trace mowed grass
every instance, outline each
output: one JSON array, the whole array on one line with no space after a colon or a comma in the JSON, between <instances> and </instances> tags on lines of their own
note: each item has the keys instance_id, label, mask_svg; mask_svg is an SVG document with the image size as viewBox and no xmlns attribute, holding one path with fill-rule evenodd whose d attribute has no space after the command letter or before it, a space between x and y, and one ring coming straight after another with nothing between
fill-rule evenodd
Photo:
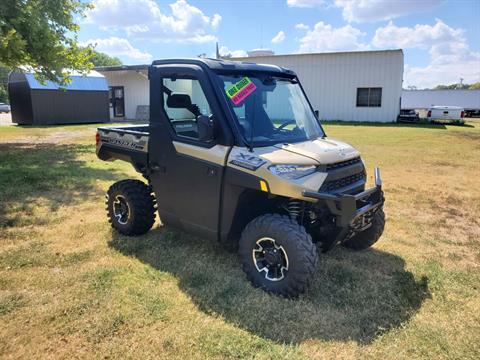
<instances>
[{"instance_id":1,"label":"mowed grass","mask_svg":"<svg viewBox=\"0 0 480 360\"><path fill-rule=\"evenodd\" d=\"M270 295L252 287L242 273L237 256L226 252L218 244L158 225L144 236L127 238L112 231L105 216L104 193L115 180L138 176L129 164L101 162L94 154L94 126L34 128L0 127L0 358L157 358L172 359L239 358L278 359L282 358L479 359L480 353L480 123L470 123L466 126L353 125L337 124L325 126L328 135L350 142L360 150L366 162L371 183L373 165L380 164L385 188L387 223L384 235L371 250L356 253L340 248L322 255L311 291L294 301Z\"/></svg>"}]
</instances>

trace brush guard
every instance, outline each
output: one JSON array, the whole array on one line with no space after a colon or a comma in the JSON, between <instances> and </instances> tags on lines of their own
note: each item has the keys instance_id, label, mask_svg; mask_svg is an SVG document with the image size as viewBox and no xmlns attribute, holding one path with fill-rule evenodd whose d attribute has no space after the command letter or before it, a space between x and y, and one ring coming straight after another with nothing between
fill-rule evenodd
<instances>
[{"instance_id":1,"label":"brush guard","mask_svg":"<svg viewBox=\"0 0 480 360\"><path fill-rule=\"evenodd\" d=\"M354 233L362 231L366 228L365 219L370 215L375 213L378 209L383 207L384 201L379 167L375 167L374 172L375 186L354 195L348 194L340 194L336 195L327 193L316 192L304 190L301 194L305 197L313 198L324 202L327 206L331 214L335 216L335 224L341 229L335 239L331 244L331 247L354 235Z\"/></svg>"}]
</instances>

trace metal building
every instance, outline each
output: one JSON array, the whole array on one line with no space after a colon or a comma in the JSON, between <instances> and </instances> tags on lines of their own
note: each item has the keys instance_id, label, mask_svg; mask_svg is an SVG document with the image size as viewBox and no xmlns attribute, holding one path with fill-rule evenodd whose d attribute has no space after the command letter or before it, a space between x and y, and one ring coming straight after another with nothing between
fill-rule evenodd
<instances>
[{"instance_id":1,"label":"metal building","mask_svg":"<svg viewBox=\"0 0 480 360\"><path fill-rule=\"evenodd\" d=\"M314 108L318 110L321 120L363 121L368 122L395 122L399 113L402 93L403 70L404 64L402 50L385 50L379 51L321 53L299 54L236 58L234 60L277 65L291 69L296 72Z\"/></svg>"},{"instance_id":2,"label":"metal building","mask_svg":"<svg viewBox=\"0 0 480 360\"><path fill-rule=\"evenodd\" d=\"M272 64L292 69L296 72L314 108L318 109L321 120L361 121L376 122L394 122L399 114L402 90L403 66L403 50L387 50L385 51L373 51L260 56L231 59L232 60ZM122 66L100 67L96 69L106 77L110 88L110 116L112 120L127 119L148 119L149 94L148 65L135 65L133 66Z\"/></svg>"},{"instance_id":3,"label":"metal building","mask_svg":"<svg viewBox=\"0 0 480 360\"><path fill-rule=\"evenodd\" d=\"M108 85L106 80L100 73L93 71L86 76L71 75L71 83L63 87L51 81L47 81L43 84L36 79L33 73L27 73L19 71L13 71L9 77L9 91L12 119L14 123L25 125L68 124L109 122L108 107Z\"/></svg>"},{"instance_id":4,"label":"metal building","mask_svg":"<svg viewBox=\"0 0 480 360\"><path fill-rule=\"evenodd\" d=\"M104 75L107 80L110 92L110 119L113 121L118 120L129 119L148 120L149 116L149 92L148 65L122 65L120 66L109 66L96 68L97 71Z\"/></svg>"}]
</instances>

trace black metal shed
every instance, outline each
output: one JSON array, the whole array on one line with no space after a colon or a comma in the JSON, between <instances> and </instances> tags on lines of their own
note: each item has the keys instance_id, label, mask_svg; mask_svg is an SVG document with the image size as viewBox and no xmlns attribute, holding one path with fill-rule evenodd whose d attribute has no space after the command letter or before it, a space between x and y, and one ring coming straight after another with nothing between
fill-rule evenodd
<instances>
[{"instance_id":1,"label":"black metal shed","mask_svg":"<svg viewBox=\"0 0 480 360\"><path fill-rule=\"evenodd\" d=\"M109 93L107 80L100 73L93 71L86 76L71 76L71 83L63 87L49 80L43 84L36 80L33 73L14 71L9 75L9 91L12 119L13 123L27 125L68 124L109 122Z\"/></svg>"}]
</instances>

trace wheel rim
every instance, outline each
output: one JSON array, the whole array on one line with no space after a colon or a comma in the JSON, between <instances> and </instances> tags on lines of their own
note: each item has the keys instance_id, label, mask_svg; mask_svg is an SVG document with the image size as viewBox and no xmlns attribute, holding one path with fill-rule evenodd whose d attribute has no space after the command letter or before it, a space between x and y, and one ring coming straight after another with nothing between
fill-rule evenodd
<instances>
[{"instance_id":1,"label":"wheel rim","mask_svg":"<svg viewBox=\"0 0 480 360\"><path fill-rule=\"evenodd\" d=\"M124 225L127 223L130 215L130 209L128 203L125 198L125 197L121 195L117 195L114 200L113 203L113 212L114 216L119 224Z\"/></svg>"},{"instance_id":2,"label":"wheel rim","mask_svg":"<svg viewBox=\"0 0 480 360\"><path fill-rule=\"evenodd\" d=\"M270 281L280 281L285 277L289 267L288 255L282 245L277 244L275 240L269 237L263 237L257 241L252 252L252 256L254 264L258 272L263 274L265 278Z\"/></svg>"}]
</instances>

